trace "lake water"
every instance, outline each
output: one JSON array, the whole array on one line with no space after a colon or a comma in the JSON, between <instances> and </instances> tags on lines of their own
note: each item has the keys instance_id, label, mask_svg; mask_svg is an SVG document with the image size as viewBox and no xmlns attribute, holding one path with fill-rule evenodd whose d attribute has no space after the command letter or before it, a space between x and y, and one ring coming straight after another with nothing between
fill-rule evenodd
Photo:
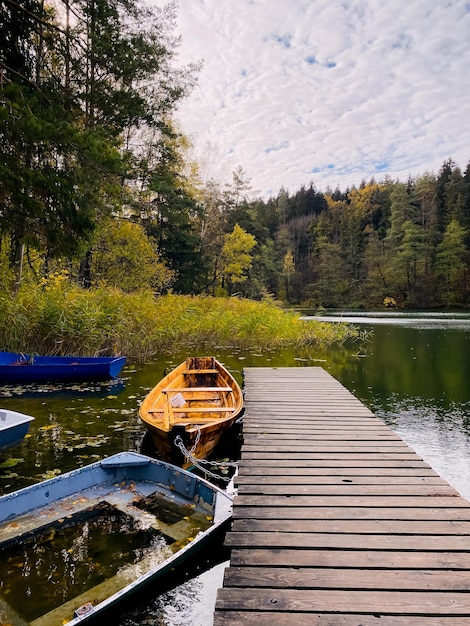
<instances>
[{"instance_id":1,"label":"lake water","mask_svg":"<svg viewBox=\"0 0 470 626\"><path fill-rule=\"evenodd\" d=\"M216 355L235 375L241 384L243 367L270 366L322 366L388 424L421 456L465 497L470 498L470 314L417 314L388 312L360 314L343 310L317 319L332 321L348 321L371 333L368 341L322 351L310 349L301 351L215 351ZM149 365L125 368L121 380L113 384L95 385L22 387L0 386L0 406L35 416L28 437L18 446L0 453L0 493L6 493L57 473L67 471L122 450L140 451L145 432L137 416L138 403L164 373L185 359L186 353L162 355ZM226 562L222 562L197 575L189 571L190 579L159 595L148 597L127 613L113 618L113 623L123 626L151 625L156 626L207 626L211 624L217 588L221 585Z\"/></svg>"}]
</instances>

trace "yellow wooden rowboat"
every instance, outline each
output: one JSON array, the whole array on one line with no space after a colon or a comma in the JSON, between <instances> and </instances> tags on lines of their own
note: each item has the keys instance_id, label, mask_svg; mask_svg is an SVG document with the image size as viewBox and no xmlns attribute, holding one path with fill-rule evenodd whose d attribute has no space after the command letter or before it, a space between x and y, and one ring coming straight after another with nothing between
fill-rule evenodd
<instances>
[{"instance_id":1,"label":"yellow wooden rowboat","mask_svg":"<svg viewBox=\"0 0 470 626\"><path fill-rule=\"evenodd\" d=\"M243 397L241 389L235 379L215 357L190 357L173 370L158 383L144 399L139 409L139 416L146 425L158 454L163 459L187 468L191 464L191 458L206 459L218 443L223 433L232 426L243 407Z\"/></svg>"}]
</instances>

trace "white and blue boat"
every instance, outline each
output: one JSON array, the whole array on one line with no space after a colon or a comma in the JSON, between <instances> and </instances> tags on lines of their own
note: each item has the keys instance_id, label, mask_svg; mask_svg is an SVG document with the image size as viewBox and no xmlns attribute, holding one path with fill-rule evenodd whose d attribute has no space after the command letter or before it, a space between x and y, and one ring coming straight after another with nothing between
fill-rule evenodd
<instances>
[{"instance_id":1,"label":"white and blue boat","mask_svg":"<svg viewBox=\"0 0 470 626\"><path fill-rule=\"evenodd\" d=\"M28 432L30 424L34 418L28 415L5 409L0 409L0 451L13 446L21 442Z\"/></svg>"},{"instance_id":2,"label":"white and blue boat","mask_svg":"<svg viewBox=\"0 0 470 626\"><path fill-rule=\"evenodd\" d=\"M132 452L122 452L92 464L0 497L0 622L20 626L75 626L92 620L145 586L175 569L196 552L205 548L218 535L223 535L232 514L232 498L223 491L202 478L171 464Z\"/></svg>"}]
</instances>

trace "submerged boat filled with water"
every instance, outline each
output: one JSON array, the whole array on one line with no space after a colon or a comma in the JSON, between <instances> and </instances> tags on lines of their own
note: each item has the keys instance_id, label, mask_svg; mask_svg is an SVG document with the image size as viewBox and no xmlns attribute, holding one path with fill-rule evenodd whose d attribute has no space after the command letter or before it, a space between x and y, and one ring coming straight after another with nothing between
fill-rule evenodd
<instances>
[{"instance_id":1,"label":"submerged boat filled with water","mask_svg":"<svg viewBox=\"0 0 470 626\"><path fill-rule=\"evenodd\" d=\"M232 499L224 492L198 476L173 465L132 452L122 452L87 466L0 497L0 622L18 626L74 626L93 619L182 563L224 531L232 513Z\"/></svg>"},{"instance_id":2,"label":"submerged boat filled with water","mask_svg":"<svg viewBox=\"0 0 470 626\"><path fill-rule=\"evenodd\" d=\"M207 459L218 443L223 435L234 423L243 410L243 397L241 389L232 374L214 357L189 357L161 380L144 399L139 409L139 415L146 426L159 456L164 459L186 467L190 465L194 460Z\"/></svg>"}]
</instances>

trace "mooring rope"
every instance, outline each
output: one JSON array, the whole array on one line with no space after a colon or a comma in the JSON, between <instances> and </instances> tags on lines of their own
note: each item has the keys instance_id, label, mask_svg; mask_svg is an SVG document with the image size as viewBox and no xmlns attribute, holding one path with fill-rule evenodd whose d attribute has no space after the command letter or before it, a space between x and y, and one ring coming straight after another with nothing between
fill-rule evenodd
<instances>
[{"instance_id":1,"label":"mooring rope","mask_svg":"<svg viewBox=\"0 0 470 626\"><path fill-rule=\"evenodd\" d=\"M228 483L231 481L231 477L214 474L208 467L232 467L237 468L237 464L233 462L213 461L209 461L204 459L200 459L194 456L193 454L200 437L200 431L198 431L195 444L190 450L187 449L180 435L175 436L174 444L191 463L195 467L197 467L200 471L216 480L222 480Z\"/></svg>"}]
</instances>

